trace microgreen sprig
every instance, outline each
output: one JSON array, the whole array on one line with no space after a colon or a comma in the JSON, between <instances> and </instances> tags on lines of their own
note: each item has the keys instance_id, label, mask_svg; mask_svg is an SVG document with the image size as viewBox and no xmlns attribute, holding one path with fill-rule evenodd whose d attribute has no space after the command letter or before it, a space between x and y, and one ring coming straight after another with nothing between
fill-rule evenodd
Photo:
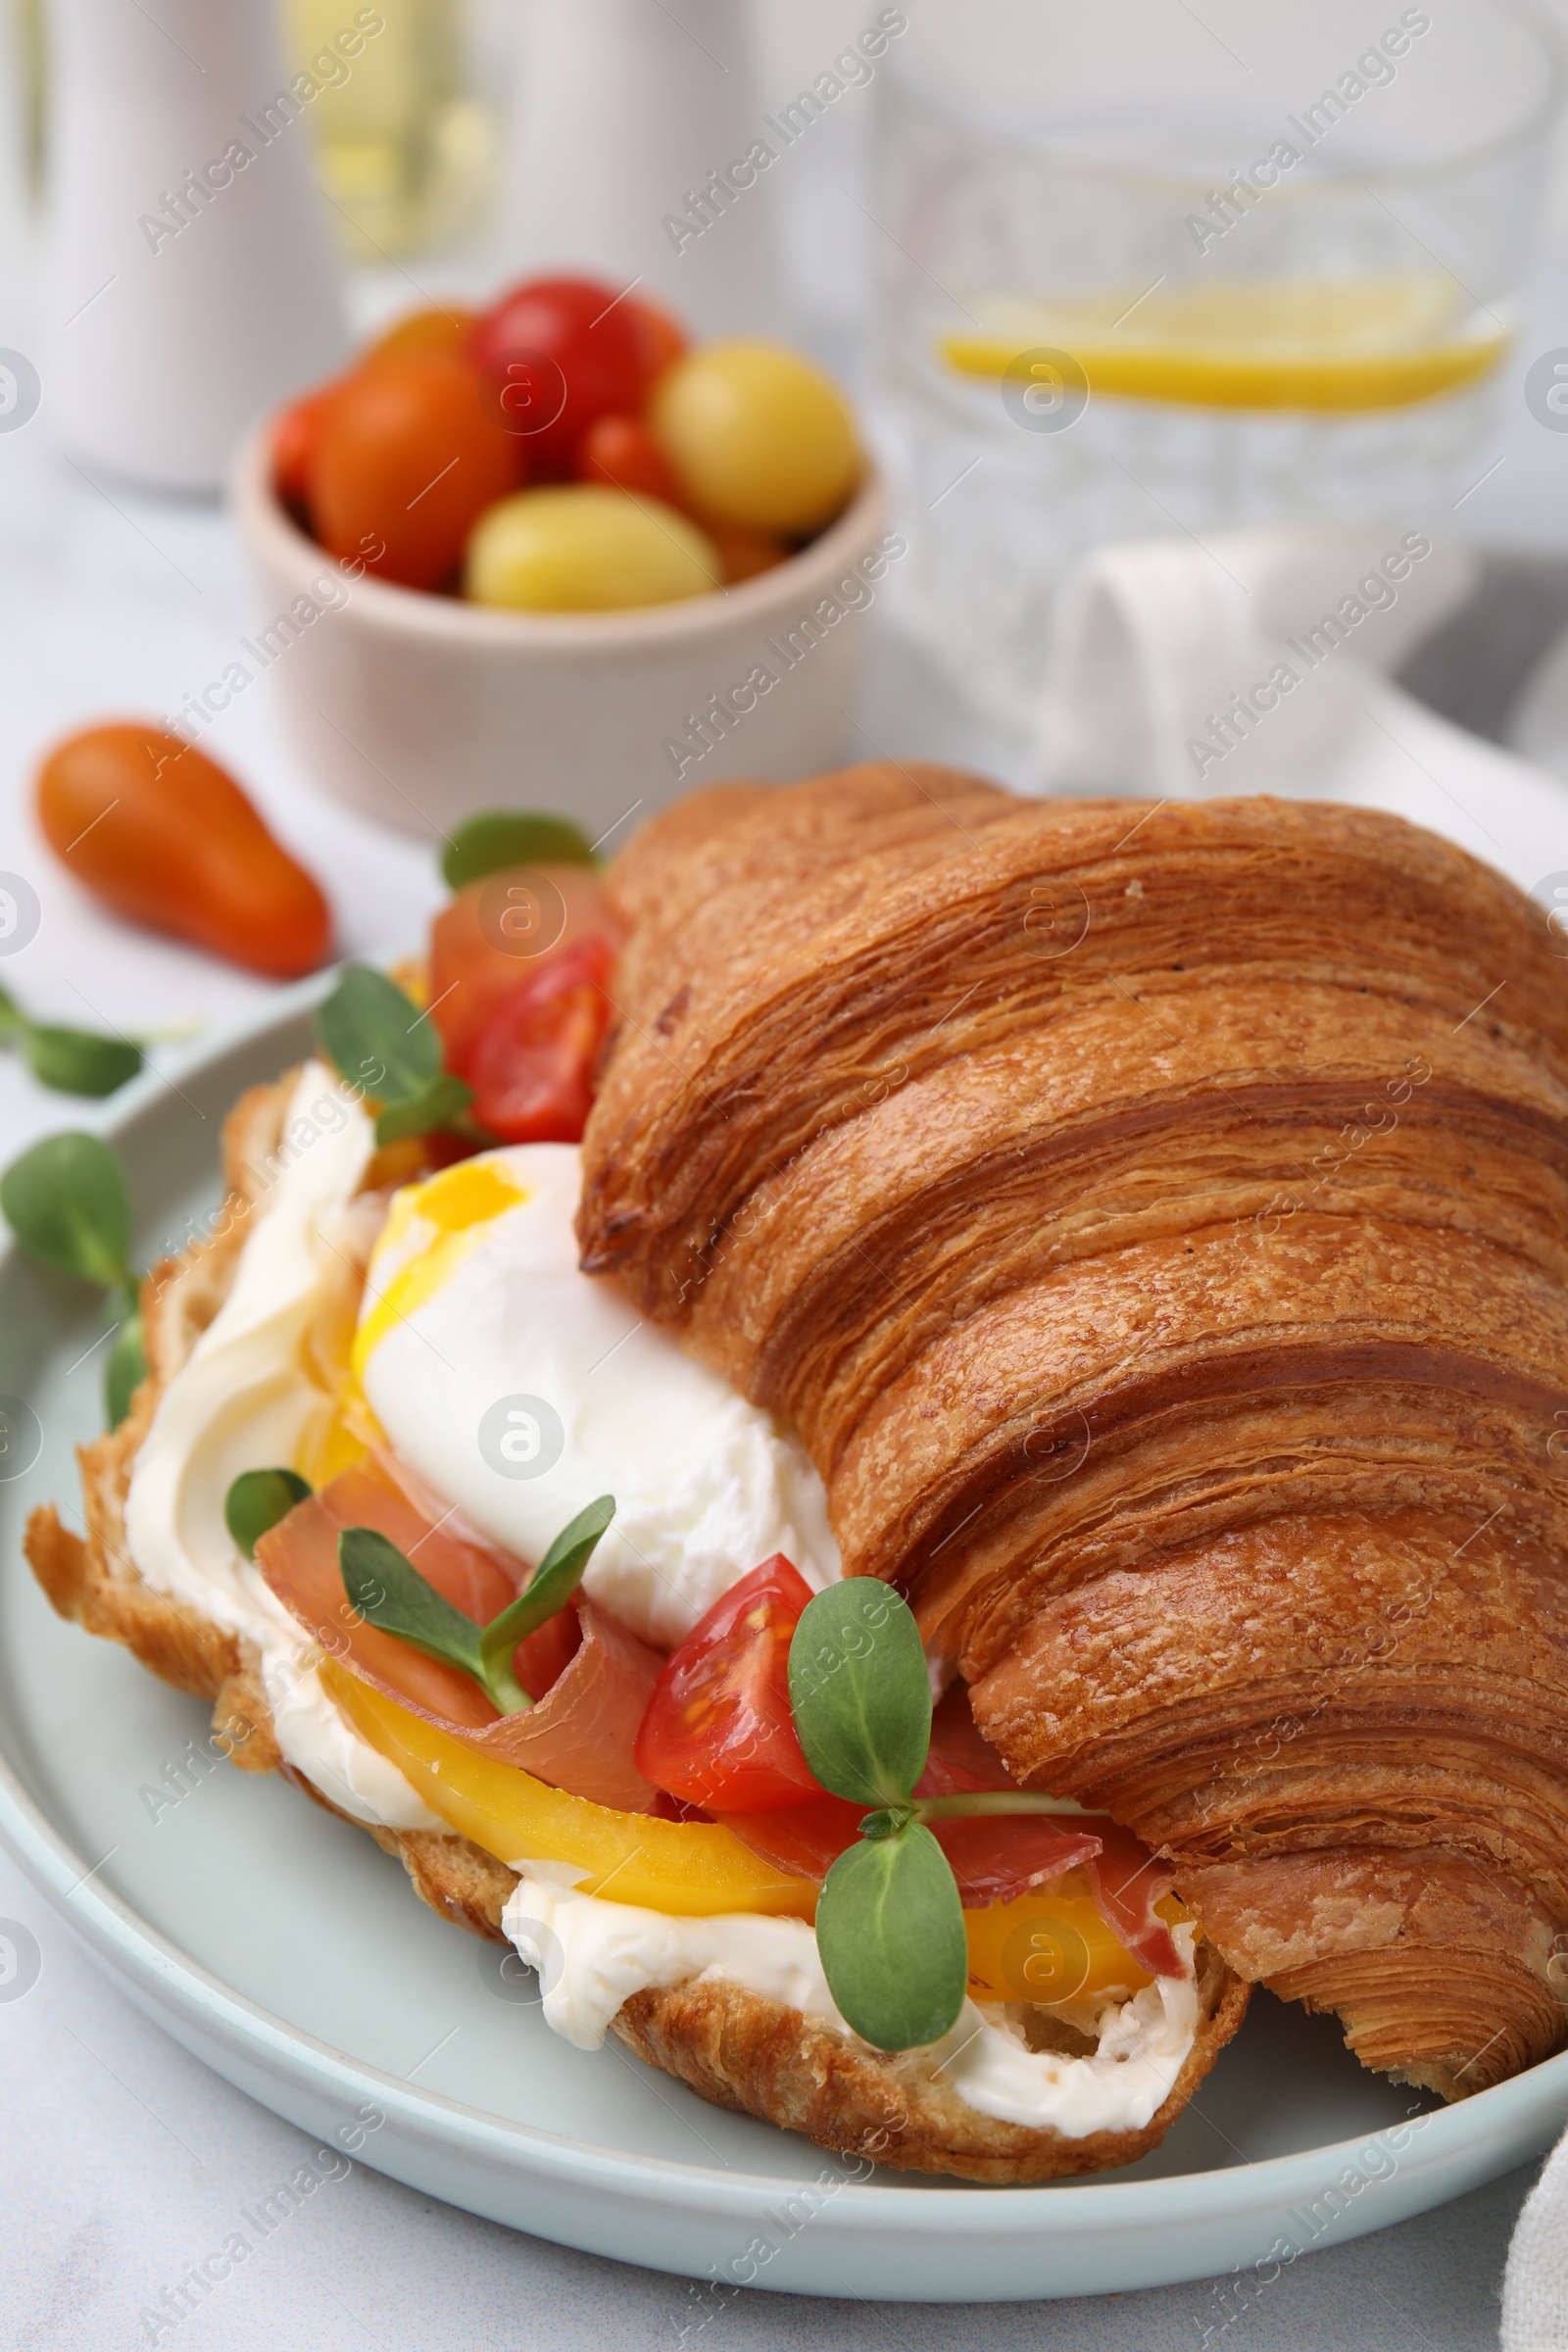
<instances>
[{"instance_id":1,"label":"microgreen sprig","mask_svg":"<svg viewBox=\"0 0 1568 2352\"><path fill-rule=\"evenodd\" d=\"M379 1104L374 1133L379 1146L460 1123L473 1099L471 1088L442 1068L442 1039L434 1024L390 978L367 966L352 964L317 1011L315 1027L319 1044L341 1078Z\"/></svg>"},{"instance_id":2,"label":"microgreen sprig","mask_svg":"<svg viewBox=\"0 0 1568 2352\"><path fill-rule=\"evenodd\" d=\"M70 1026L39 1023L26 1014L6 990L0 989L0 1042L18 1045L37 1081L53 1090L99 1100L114 1092L139 1072L143 1063L143 1047L130 1040L106 1036Z\"/></svg>"},{"instance_id":3,"label":"microgreen sprig","mask_svg":"<svg viewBox=\"0 0 1568 2352\"><path fill-rule=\"evenodd\" d=\"M43 1139L18 1157L0 1177L0 1206L22 1250L43 1265L86 1281L105 1292L119 1324L105 1371L106 1409L112 1427L123 1419L135 1389L146 1374L138 1280L130 1261L131 1210L124 1175L116 1152L101 1139L84 1132L68 1132Z\"/></svg>"},{"instance_id":4,"label":"microgreen sprig","mask_svg":"<svg viewBox=\"0 0 1568 2352\"><path fill-rule=\"evenodd\" d=\"M961 1899L950 1863L928 1825L931 1821L997 1814L1082 1813L1075 1801L1019 1790L985 1791L922 1798L913 1794L928 1755L933 1707L925 1654L913 1616L900 1595L879 1579L852 1577L815 1594L800 1618L789 1652L789 1688L796 1729L812 1774L831 1793L871 1808L859 1824L860 1841L836 1859L823 1884L816 1914L816 1941L830 1989L842 2015L861 2039L890 2052L929 2044L952 2031L964 2000L969 1965Z\"/></svg>"},{"instance_id":5,"label":"microgreen sprig","mask_svg":"<svg viewBox=\"0 0 1568 2352\"><path fill-rule=\"evenodd\" d=\"M287 1467L271 1467L243 1472L231 1482L224 1500L224 1524L247 1560L254 1560L256 1544L300 1502L309 1498L313 1492L308 1480Z\"/></svg>"},{"instance_id":6,"label":"microgreen sprig","mask_svg":"<svg viewBox=\"0 0 1568 2352\"><path fill-rule=\"evenodd\" d=\"M614 1498L605 1494L587 1506L556 1538L525 1589L483 1628L452 1605L382 1533L367 1528L345 1528L338 1538L339 1568L348 1601L368 1623L471 1677L504 1715L522 1711L533 1703L516 1679L513 1660L516 1645L561 1609L576 1592L593 1552L614 1515Z\"/></svg>"},{"instance_id":7,"label":"microgreen sprig","mask_svg":"<svg viewBox=\"0 0 1568 2352\"><path fill-rule=\"evenodd\" d=\"M515 866L545 863L595 865L595 851L582 830L568 819L546 812L501 810L478 813L458 826L448 839L441 865L444 882L455 891L493 872Z\"/></svg>"}]
</instances>

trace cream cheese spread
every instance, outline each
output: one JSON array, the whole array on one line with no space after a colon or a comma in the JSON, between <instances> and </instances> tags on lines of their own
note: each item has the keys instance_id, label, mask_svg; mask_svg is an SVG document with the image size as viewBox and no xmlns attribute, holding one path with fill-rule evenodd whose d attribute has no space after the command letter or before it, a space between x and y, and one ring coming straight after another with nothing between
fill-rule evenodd
<instances>
[{"instance_id":1,"label":"cream cheese spread","mask_svg":"<svg viewBox=\"0 0 1568 2352\"><path fill-rule=\"evenodd\" d=\"M853 2038L829 1992L811 1927L797 1918L740 1914L701 1917L667 1915L584 1894L526 1869L503 1913L503 1929L521 1956L540 1972L543 2013L553 2029L580 2048L597 2048L621 2003L640 1989L687 1982L729 1983L773 2000ZM1194 1929L1189 1923L1173 1931L1185 1974L1153 1983L1130 1998L1105 2003L1096 2020L1097 2051L1081 2056L1030 2049L1003 2008L966 2001L951 2034L917 2055L932 2076L940 2074L968 2107L997 2120L1081 2138L1099 2131L1142 2130L1168 2096L1197 2035L1199 2007L1193 1961Z\"/></svg>"},{"instance_id":2,"label":"cream cheese spread","mask_svg":"<svg viewBox=\"0 0 1568 2352\"><path fill-rule=\"evenodd\" d=\"M310 1420L323 1409L323 1393L305 1368L304 1342L333 1249L333 1225L347 1210L374 1148L371 1122L323 1066L314 1061L304 1068L288 1103L271 1182L254 1202L229 1295L164 1394L135 1461L126 1506L126 1537L131 1557L147 1583L186 1602L204 1618L255 1642L279 1748L286 1759L343 1811L368 1824L399 1829L445 1829L398 1771L347 1725L320 1686L314 1647L226 1532L222 1504L232 1479L246 1469L293 1463Z\"/></svg>"}]
</instances>

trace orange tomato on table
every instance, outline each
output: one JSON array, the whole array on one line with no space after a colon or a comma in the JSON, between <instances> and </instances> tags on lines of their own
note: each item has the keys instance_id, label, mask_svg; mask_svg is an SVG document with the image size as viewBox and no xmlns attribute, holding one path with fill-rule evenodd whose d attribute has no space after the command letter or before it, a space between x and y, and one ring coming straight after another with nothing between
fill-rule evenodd
<instances>
[{"instance_id":1,"label":"orange tomato on table","mask_svg":"<svg viewBox=\"0 0 1568 2352\"><path fill-rule=\"evenodd\" d=\"M296 978L317 967L327 954L332 921L327 902L314 879L276 841L242 789L227 772L185 740L137 723L91 728L55 747L38 773L36 793L38 819L48 843L77 880L127 919L171 934L271 978Z\"/></svg>"}]
</instances>

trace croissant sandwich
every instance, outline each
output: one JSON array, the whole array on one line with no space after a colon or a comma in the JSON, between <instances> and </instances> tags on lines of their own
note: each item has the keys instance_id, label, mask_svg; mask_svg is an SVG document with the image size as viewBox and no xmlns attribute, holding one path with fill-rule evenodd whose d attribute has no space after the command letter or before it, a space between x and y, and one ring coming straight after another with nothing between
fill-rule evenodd
<instances>
[{"instance_id":1,"label":"croissant sandwich","mask_svg":"<svg viewBox=\"0 0 1568 2352\"><path fill-rule=\"evenodd\" d=\"M1205 1939L1243 1980L1339 2015L1361 2061L1450 2098L1500 2081L1562 2043L1568 1848L1568 974L1516 890L1444 841L1372 811L1273 803L1023 805L961 775L872 766L767 796L722 787L650 823L621 859L616 886L637 923L617 979L621 1018L587 1134L579 1232L587 1268L616 1274L640 1309L800 1434L824 1481L847 1575L891 1579L1018 1782L1102 1807L1164 1858Z\"/></svg>"},{"instance_id":2,"label":"croissant sandwich","mask_svg":"<svg viewBox=\"0 0 1568 2352\"><path fill-rule=\"evenodd\" d=\"M1558 2045L1565 1707L1557 1611L1559 1430L1568 1434L1565 981L1517 893L1446 844L1373 814L1272 803L1028 805L952 771L875 766L782 789L721 786L650 822L607 876L551 867L474 881L436 923L429 965L389 979L351 969L318 1014L319 1056L239 1102L224 1134L228 1197L207 1233L143 1286L147 1376L121 1425L82 1452L85 1533L36 1513L28 1555L55 1607L214 1703L216 1745L370 1831L438 1912L537 1966L546 2022L587 2047L608 2031L707 2098L894 2166L1004 2183L1127 2164L1159 2140L1239 2025L1252 1984L1338 2013L1363 2062L1451 2097L1499 2080ZM500 887L557 908L556 943L531 969L484 912Z\"/></svg>"}]
</instances>

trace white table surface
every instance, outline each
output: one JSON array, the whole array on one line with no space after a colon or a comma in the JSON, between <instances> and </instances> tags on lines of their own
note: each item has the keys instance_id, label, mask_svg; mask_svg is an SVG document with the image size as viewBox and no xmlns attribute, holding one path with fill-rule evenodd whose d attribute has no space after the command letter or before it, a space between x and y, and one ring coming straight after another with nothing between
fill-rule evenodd
<instances>
[{"instance_id":1,"label":"white table surface","mask_svg":"<svg viewBox=\"0 0 1568 2352\"><path fill-rule=\"evenodd\" d=\"M42 1972L24 1999L0 2002L0 2330L20 2352L96 2352L176 2339L203 2352L351 2352L368 2345L435 2352L470 2347L682 2347L703 2328L703 2352L818 2343L982 2352L1020 2345L1120 2348L1245 2344L1250 2352L1438 2346L1455 2352L1496 2343L1498 2282L1510 2229L1533 2175L1522 2172L1445 2210L1294 2266L1242 2319L1205 2283L1058 2305L952 2307L809 2303L745 2291L719 2309L684 2282L549 2246L443 2207L362 2167L322 2190L198 2309L164 2329L140 2316L302 2160L306 2140L184 2054L102 1978L11 1865L0 1856L0 1918L21 1922L41 1947ZM225 648L255 619L235 544L216 507L144 499L116 483L94 484L52 450L45 417L0 440L0 868L24 872L43 903L37 938L0 964L0 979L40 1016L132 1032L194 1020L212 1029L267 1002L269 985L110 919L66 877L39 840L28 809L30 773L50 741L96 717L157 715L221 667ZM206 738L333 895L343 952L406 949L443 894L427 848L376 828L316 793L282 747L266 688L258 684ZM878 612L872 674L858 715L871 740L900 757L953 758L1023 784L1024 755L968 717ZM1511 381L1487 465L1503 460L1454 519L1470 536L1568 547L1568 438L1536 427ZM37 1088L14 1056L0 1054L0 1164L31 1137L80 1121L82 1106ZM1522 346L1513 376L1541 350L1568 342L1568 299L1554 280ZM187 1044L169 1044L152 1056L174 1084ZM0 343L24 341L0 299Z\"/></svg>"}]
</instances>

